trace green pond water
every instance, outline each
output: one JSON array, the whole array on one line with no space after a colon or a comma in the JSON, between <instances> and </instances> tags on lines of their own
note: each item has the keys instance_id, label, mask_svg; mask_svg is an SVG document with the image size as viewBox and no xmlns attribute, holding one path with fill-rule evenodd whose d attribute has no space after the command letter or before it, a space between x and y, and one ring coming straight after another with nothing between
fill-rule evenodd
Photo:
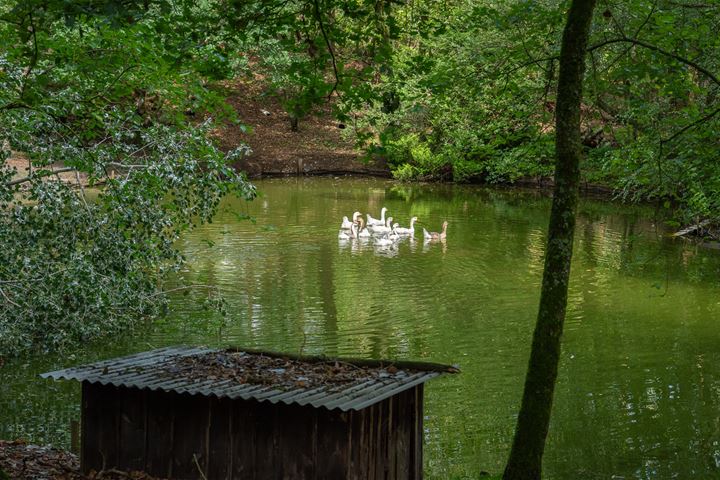
<instances>
[{"instance_id":1,"label":"green pond water","mask_svg":"<svg viewBox=\"0 0 720 480\"><path fill-rule=\"evenodd\" d=\"M216 221L184 237L179 245L189 260L183 282L218 285L227 301L228 317L202 310L200 293L174 296L168 317L122 336L63 355L42 355L8 361L0 370L0 438L23 438L36 443L69 446L69 422L79 418L79 385L41 380L37 375L44 371L173 344L235 345L299 353L424 360L459 364L463 373L431 381L426 388L425 467L427 479L476 478L481 470L500 474L508 453L517 413L538 301L550 200L536 192L457 186L408 186L380 180L319 178L258 181L262 196L252 203L226 200ZM547 479L619 479L720 478L720 252L664 236L652 209L625 207L608 202L584 200L580 208L563 351L544 468ZM450 221L447 242L423 245L420 226L416 242L404 241L395 249L376 249L370 244L337 240L340 219L358 209L377 217L383 205L405 227L410 216L417 215L428 229L438 230L443 220ZM255 223L238 218L244 213L255 217Z\"/></svg>"}]
</instances>

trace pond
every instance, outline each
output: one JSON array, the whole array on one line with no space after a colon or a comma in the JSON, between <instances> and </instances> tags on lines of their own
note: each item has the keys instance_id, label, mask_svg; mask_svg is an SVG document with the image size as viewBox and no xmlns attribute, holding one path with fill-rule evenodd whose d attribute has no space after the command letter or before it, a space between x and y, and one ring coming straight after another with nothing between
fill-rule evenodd
<instances>
[{"instance_id":1,"label":"pond","mask_svg":"<svg viewBox=\"0 0 720 480\"><path fill-rule=\"evenodd\" d=\"M426 389L425 470L429 479L476 478L480 471L500 474L508 453L520 399L539 294L550 199L538 192L449 185L405 185L377 179L269 179L257 183L262 195L251 204L227 199L214 223L199 228L179 242L189 264L180 274L184 283L218 285L226 301L227 316L203 309L201 293L175 294L168 317L118 338L63 355L42 355L9 361L0 370L0 438L24 438L32 442L69 446L69 422L79 418L79 387L71 383L39 380L38 372L173 344L235 345L301 353L459 363L463 373L430 382ZM665 236L653 210L584 199L580 207L562 360L544 467L546 478L628 479L717 478L720 472L720 253ZM405 227L411 215L419 217L418 236L391 249L378 249L369 244L337 240L340 219L358 209L378 217L382 206ZM421 226L437 231L445 219L450 224L446 243L423 244Z\"/></svg>"}]
</instances>

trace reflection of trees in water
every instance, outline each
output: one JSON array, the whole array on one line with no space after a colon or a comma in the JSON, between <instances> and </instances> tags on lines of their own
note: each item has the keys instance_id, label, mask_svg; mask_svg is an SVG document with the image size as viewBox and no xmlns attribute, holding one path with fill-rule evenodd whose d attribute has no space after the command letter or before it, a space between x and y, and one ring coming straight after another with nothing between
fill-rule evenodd
<instances>
[{"instance_id":1,"label":"reflection of trees in water","mask_svg":"<svg viewBox=\"0 0 720 480\"><path fill-rule=\"evenodd\" d=\"M330 243L326 242L321 245L319 253L319 267L317 270L319 278L320 294L322 302L324 329L324 343L328 346L327 355L338 355L337 347L338 345L338 315L335 300L334 269L334 253Z\"/></svg>"},{"instance_id":2,"label":"reflection of trees in water","mask_svg":"<svg viewBox=\"0 0 720 480\"><path fill-rule=\"evenodd\" d=\"M569 298L570 304L565 350L556 406L557 418L573 419L564 423L562 429L551 430L551 454L556 453L547 474L559 478L578 475L577 465L582 463L585 473L634 471L639 478L669 478L674 474L689 478L711 475L716 472L710 438L719 439L717 425L703 419L715 418L720 398L703 378L710 372L713 377L719 374L716 364L709 368L705 359L708 354L718 359L715 346L717 336L703 320L704 313L719 310L707 286L692 285L687 264L680 261L688 252L675 242L653 238L647 221L630 216L601 219L581 225L578 266L575 270ZM652 285L669 273L671 284L667 293ZM573 315L580 315L579 324L573 325Z\"/></svg>"},{"instance_id":3,"label":"reflection of trees in water","mask_svg":"<svg viewBox=\"0 0 720 480\"><path fill-rule=\"evenodd\" d=\"M611 323L609 329L604 325L587 325L585 329L573 332L574 341L568 350L573 351L575 358L571 359L567 351L563 361L556 405L556 418L566 420L551 430L549 454L554 457L547 472L552 478L569 478L578 476L578 464L588 472L634 472L640 478L708 478L718 473L714 459L720 434L716 412L720 406L718 391L717 353L710 340L698 350L698 336L682 325L674 326L662 332L642 327ZM573 350L572 345L583 345L583 349ZM711 366L708 357L714 357L715 364ZM708 374L714 381L706 381Z\"/></svg>"},{"instance_id":4,"label":"reflection of trees in water","mask_svg":"<svg viewBox=\"0 0 720 480\"><path fill-rule=\"evenodd\" d=\"M260 184L264 196L251 205L229 203L225 223L203 226L181 241L190 261L189 270L180 274L185 282L219 284L228 303L228 320L220 342L297 352L305 341L304 352L459 362L464 372L447 384L442 381L428 386L428 468L442 479L445 469L457 468L460 476L469 471L500 470L505 460L527 355L542 266L549 201L543 194L456 186L409 186L406 198L389 191L391 182L282 179ZM708 478L715 474L712 441L718 441L720 355L714 321L720 311L716 289L720 255L656 236L653 220L644 218L642 209L584 200L578 222L576 260L570 291L571 306L546 473L554 478L591 478L596 473L660 470L655 478L670 477L656 458L692 479L688 469L693 465ZM0 370L0 437L25 436L39 442L60 438L77 409L77 390L61 390L70 385L38 382L34 375L52 367L12 365ZM425 247L420 235L413 244L401 244L395 257L378 256L371 245L337 243L337 220L357 209L378 213L383 204L403 220L415 215L431 227L447 216L450 226L446 252L439 243ZM217 317L198 308L199 294L175 297L170 318L130 337L110 355L106 346L89 347L90 361L172 343L216 343ZM652 285L664 281L667 264L671 271L668 295ZM233 210L256 216L257 224L237 220ZM54 368L82 362L54 357Z\"/></svg>"}]
</instances>

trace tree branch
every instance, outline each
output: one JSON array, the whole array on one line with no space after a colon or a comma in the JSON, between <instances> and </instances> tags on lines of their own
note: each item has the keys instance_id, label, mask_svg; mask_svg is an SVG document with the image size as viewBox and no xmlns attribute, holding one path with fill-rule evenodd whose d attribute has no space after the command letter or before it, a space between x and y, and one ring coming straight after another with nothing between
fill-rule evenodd
<instances>
[{"instance_id":1,"label":"tree branch","mask_svg":"<svg viewBox=\"0 0 720 480\"><path fill-rule=\"evenodd\" d=\"M720 78L706 68L694 61L663 49L657 46L638 39L625 36L606 40L592 46L588 47L587 51L591 52L608 45L619 43L629 43L633 45L642 47L656 52L673 59L679 62L687 65L693 68L707 77L716 85L720 86ZM504 75L509 75L528 66L537 64L542 61L555 60L560 58L556 55L538 59L534 59L516 66L505 72ZM647 18L641 27L641 29L647 21Z\"/></svg>"},{"instance_id":2,"label":"tree branch","mask_svg":"<svg viewBox=\"0 0 720 480\"><path fill-rule=\"evenodd\" d=\"M339 83L339 76L336 59L332 46L329 39L323 22L321 16L318 0L313 0L314 9L317 21L318 21L322 35L326 44L329 53L331 57L335 80L332 88L328 95L328 100L332 95L336 91Z\"/></svg>"},{"instance_id":3,"label":"tree branch","mask_svg":"<svg viewBox=\"0 0 720 480\"><path fill-rule=\"evenodd\" d=\"M654 2L648 14L640 25L636 30L632 38L638 38L638 37L642 30L647 24L654 14L657 7L657 2ZM617 55L614 59L604 66L604 71L608 71L611 67L627 54L633 47L633 45L629 45L623 52ZM622 30L622 29L613 16L613 21L617 26L619 30L623 37L626 37L626 35Z\"/></svg>"},{"instance_id":4,"label":"tree branch","mask_svg":"<svg viewBox=\"0 0 720 480\"><path fill-rule=\"evenodd\" d=\"M549 56L536 59L532 59L526 62L524 62L509 69L502 73L502 76L508 77L512 74L524 68L528 67L532 65L536 65L543 69L541 63L543 62L559 60L560 56L558 55Z\"/></svg>"},{"instance_id":5,"label":"tree branch","mask_svg":"<svg viewBox=\"0 0 720 480\"><path fill-rule=\"evenodd\" d=\"M9 182L4 185L7 187L9 187L28 182L36 178L41 178L47 176L56 175L62 173L75 171L75 169L71 167L66 167L60 169L51 171L47 171L47 173L35 174L20 178Z\"/></svg>"},{"instance_id":6,"label":"tree branch","mask_svg":"<svg viewBox=\"0 0 720 480\"><path fill-rule=\"evenodd\" d=\"M97 98L102 97L104 93L115 85L124 75L126 73L132 69L140 66L136 64L134 64L126 67L105 87L104 91L95 95L84 101L85 103L89 103Z\"/></svg>"},{"instance_id":7,"label":"tree branch","mask_svg":"<svg viewBox=\"0 0 720 480\"><path fill-rule=\"evenodd\" d=\"M25 109L32 109L30 106L22 102L11 102L4 105L0 106L0 110Z\"/></svg>"},{"instance_id":8,"label":"tree branch","mask_svg":"<svg viewBox=\"0 0 720 480\"><path fill-rule=\"evenodd\" d=\"M715 9L719 7L717 5L701 4L689 4L678 2L670 1L669 4L675 6L682 8L695 9Z\"/></svg>"},{"instance_id":9,"label":"tree branch","mask_svg":"<svg viewBox=\"0 0 720 480\"><path fill-rule=\"evenodd\" d=\"M7 302L18 308L20 308L20 305L11 300L8 296L4 291L3 289L0 289L0 294L4 297Z\"/></svg>"},{"instance_id":10,"label":"tree branch","mask_svg":"<svg viewBox=\"0 0 720 480\"><path fill-rule=\"evenodd\" d=\"M189 285L175 288L158 292L145 296L145 298L151 298L170 293L178 291L193 289L203 289L214 290L216 291L220 289L215 285L197 284L192 284L194 285Z\"/></svg>"},{"instance_id":11,"label":"tree branch","mask_svg":"<svg viewBox=\"0 0 720 480\"><path fill-rule=\"evenodd\" d=\"M706 76L716 84L720 86L720 79L714 74L702 66L695 62L651 44L634 38L624 37L620 37L618 38L606 40L588 48L590 52L608 45L618 43L630 43L637 46L641 46L645 48L659 53L663 55L674 59L693 68Z\"/></svg>"},{"instance_id":12,"label":"tree branch","mask_svg":"<svg viewBox=\"0 0 720 480\"><path fill-rule=\"evenodd\" d=\"M31 106L21 101L14 101L0 106L0 111L4 110L23 109L28 110L45 115L57 122L59 122L58 117L54 114Z\"/></svg>"},{"instance_id":13,"label":"tree branch","mask_svg":"<svg viewBox=\"0 0 720 480\"><path fill-rule=\"evenodd\" d=\"M674 140L681 135L687 131L711 119L719 113L720 113L720 106L708 114L697 120L687 125L676 132L669 137L664 139L661 139L660 143L663 144L668 143Z\"/></svg>"},{"instance_id":14,"label":"tree branch","mask_svg":"<svg viewBox=\"0 0 720 480\"><path fill-rule=\"evenodd\" d=\"M21 88L19 93L20 95L20 99L24 97L27 86L27 81L29 77L37 63L39 55L39 51L36 32L36 28L34 24L32 9L31 9L28 14L30 25L30 29L32 34L33 44L33 54L27 69L23 75L23 80Z\"/></svg>"}]
</instances>

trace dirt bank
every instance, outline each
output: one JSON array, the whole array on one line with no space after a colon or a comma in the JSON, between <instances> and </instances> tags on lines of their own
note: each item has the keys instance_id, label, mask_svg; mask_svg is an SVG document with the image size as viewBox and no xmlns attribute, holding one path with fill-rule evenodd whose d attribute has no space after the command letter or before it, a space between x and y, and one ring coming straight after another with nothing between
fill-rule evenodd
<instances>
[{"instance_id":1,"label":"dirt bank","mask_svg":"<svg viewBox=\"0 0 720 480\"><path fill-rule=\"evenodd\" d=\"M385 163L377 161L367 162L362 161L360 152L356 150L352 140L344 137L342 127L332 115L330 102L321 105L309 116L299 122L299 131L291 131L288 117L277 98L263 94L262 82L235 81L226 85L232 93L227 98L228 103L234 108L242 122L251 129L246 134L236 125L229 125L215 132L222 147L229 150L243 143L248 144L253 150L252 155L239 162L236 167L248 173L251 178L266 176L299 175L347 174L370 175L388 177L390 173Z\"/></svg>"}]
</instances>

